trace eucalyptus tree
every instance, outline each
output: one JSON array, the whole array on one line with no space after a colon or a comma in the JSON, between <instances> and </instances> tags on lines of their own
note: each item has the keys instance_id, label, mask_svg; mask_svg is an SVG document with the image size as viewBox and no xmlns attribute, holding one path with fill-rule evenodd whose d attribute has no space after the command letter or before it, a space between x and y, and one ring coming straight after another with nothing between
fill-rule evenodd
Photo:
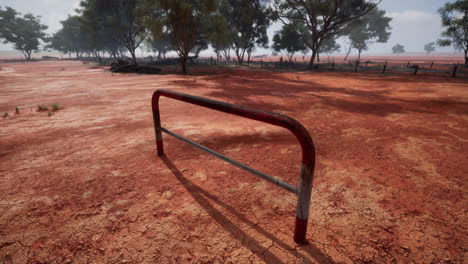
<instances>
[{"instance_id":1,"label":"eucalyptus tree","mask_svg":"<svg viewBox=\"0 0 468 264\"><path fill-rule=\"evenodd\" d=\"M198 56L201 51L208 48L208 39L207 32L211 19L218 7L218 1L214 0L147 0L147 3L155 7L147 21L153 36L158 37L164 32L168 34L172 47L180 58L182 66L183 73L187 73L187 62L192 54Z\"/></svg>"},{"instance_id":2,"label":"eucalyptus tree","mask_svg":"<svg viewBox=\"0 0 468 264\"><path fill-rule=\"evenodd\" d=\"M448 46L453 45L456 49L464 51L465 62L468 66L468 0L458 0L456 1L447 3L439 9L442 21L442 26L445 27L445 31L442 32L443 39L438 40L438 44L441 46Z\"/></svg>"},{"instance_id":3,"label":"eucalyptus tree","mask_svg":"<svg viewBox=\"0 0 468 264\"><path fill-rule=\"evenodd\" d=\"M393 19L386 16L386 11L375 8L365 15L358 19L353 23L349 27L349 34L348 36L351 42L351 46L358 50L358 60L360 59L362 51L368 50L370 44L377 42L382 43L387 42L391 34L390 30L391 28L389 23Z\"/></svg>"},{"instance_id":4,"label":"eucalyptus tree","mask_svg":"<svg viewBox=\"0 0 468 264\"><path fill-rule=\"evenodd\" d=\"M105 0L100 0L106 3L103 12L105 12L106 8L109 15L105 24L107 27L112 29L115 38L120 44L126 48L131 55L131 59L135 64L137 63L136 54L136 50L148 36L148 32L145 26L144 20L145 12L142 0L115 0L111 1Z\"/></svg>"},{"instance_id":5,"label":"eucalyptus tree","mask_svg":"<svg viewBox=\"0 0 468 264\"><path fill-rule=\"evenodd\" d=\"M80 4L80 11L82 22L82 28L87 34L90 47L97 55L101 51L107 51L115 55L123 47L127 49L131 56L131 61L136 64L137 63L136 50L146 38L148 34L144 22L144 13L143 0L115 0L111 1L105 0L83 0Z\"/></svg>"},{"instance_id":6,"label":"eucalyptus tree","mask_svg":"<svg viewBox=\"0 0 468 264\"><path fill-rule=\"evenodd\" d=\"M44 31L49 27L40 23L40 17L29 13L22 15L15 10L9 7L2 9L0 6L0 39L5 43L12 43L15 49L21 51L27 60L30 60L32 52L39 51L41 40L48 43L49 39Z\"/></svg>"},{"instance_id":7,"label":"eucalyptus tree","mask_svg":"<svg viewBox=\"0 0 468 264\"><path fill-rule=\"evenodd\" d=\"M164 34L155 38L151 37L147 40L147 44L150 50L157 54L157 59L159 60L163 58L165 58L165 54L171 50L172 50L172 48L169 37L168 36Z\"/></svg>"},{"instance_id":8,"label":"eucalyptus tree","mask_svg":"<svg viewBox=\"0 0 468 264\"><path fill-rule=\"evenodd\" d=\"M278 19L286 25L292 26L295 23L303 23L306 27L307 31L302 32L301 36L305 43L312 50L312 55L310 61L310 68L314 65L315 60L320 49L326 40L333 39L340 35L344 34L345 29L353 22L365 15L375 8L382 0L273 0L274 15L274 19Z\"/></svg>"},{"instance_id":9,"label":"eucalyptus tree","mask_svg":"<svg viewBox=\"0 0 468 264\"><path fill-rule=\"evenodd\" d=\"M400 44L397 44L393 46L392 49L392 53L397 54L404 53L405 51L405 50L404 46Z\"/></svg>"},{"instance_id":10,"label":"eucalyptus tree","mask_svg":"<svg viewBox=\"0 0 468 264\"><path fill-rule=\"evenodd\" d=\"M86 36L82 35L85 33L81 29L81 18L78 16L69 16L66 20L62 21L61 20L62 28L52 35L51 42L47 47L70 55L74 53L78 59L80 57L80 53L86 50L87 46L85 42Z\"/></svg>"},{"instance_id":11,"label":"eucalyptus tree","mask_svg":"<svg viewBox=\"0 0 468 264\"><path fill-rule=\"evenodd\" d=\"M288 59L288 63L292 61L293 57L297 52L301 52L305 53L307 51L307 47L301 37L300 32L304 25L298 23L291 26L282 25L282 29L276 32L273 38L273 43L272 47L275 52L279 52L284 51Z\"/></svg>"},{"instance_id":12,"label":"eucalyptus tree","mask_svg":"<svg viewBox=\"0 0 468 264\"><path fill-rule=\"evenodd\" d=\"M327 54L328 56L329 57L332 53L337 52L339 52L341 49L341 45L337 43L335 38L331 38L323 41L323 43L320 48L317 54L317 61L320 62L320 54L323 53Z\"/></svg>"},{"instance_id":13,"label":"eucalyptus tree","mask_svg":"<svg viewBox=\"0 0 468 264\"><path fill-rule=\"evenodd\" d=\"M270 17L269 0L222 0L220 6L220 14L226 19L227 25L226 29L230 36L226 39L232 41L232 46L235 52L239 64L243 64L246 53L247 53L249 57L256 46L267 48L268 46L268 39L267 30L270 24Z\"/></svg>"},{"instance_id":14,"label":"eucalyptus tree","mask_svg":"<svg viewBox=\"0 0 468 264\"><path fill-rule=\"evenodd\" d=\"M426 51L426 55L428 55L430 53L435 51L435 42L431 42L424 45L424 50Z\"/></svg>"},{"instance_id":15,"label":"eucalyptus tree","mask_svg":"<svg viewBox=\"0 0 468 264\"><path fill-rule=\"evenodd\" d=\"M230 54L233 47L233 38L228 26L226 17L222 16L218 10L215 15L212 16L212 20L209 26L208 33L208 37L211 45L218 59L222 53L228 62L231 56Z\"/></svg>"}]
</instances>

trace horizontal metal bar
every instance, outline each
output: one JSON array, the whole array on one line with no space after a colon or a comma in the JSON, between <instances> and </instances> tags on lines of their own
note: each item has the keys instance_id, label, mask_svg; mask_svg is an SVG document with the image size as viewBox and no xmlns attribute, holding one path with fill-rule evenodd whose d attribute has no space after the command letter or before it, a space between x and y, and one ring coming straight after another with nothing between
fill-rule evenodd
<instances>
[{"instance_id":1,"label":"horizontal metal bar","mask_svg":"<svg viewBox=\"0 0 468 264\"><path fill-rule=\"evenodd\" d=\"M255 175L289 191L295 194L298 194L298 188L285 182L266 174L239 162L223 155L211 149L190 140L173 132L166 129L162 127L155 127L158 129L183 141L188 143L219 158L239 168L249 172Z\"/></svg>"}]
</instances>

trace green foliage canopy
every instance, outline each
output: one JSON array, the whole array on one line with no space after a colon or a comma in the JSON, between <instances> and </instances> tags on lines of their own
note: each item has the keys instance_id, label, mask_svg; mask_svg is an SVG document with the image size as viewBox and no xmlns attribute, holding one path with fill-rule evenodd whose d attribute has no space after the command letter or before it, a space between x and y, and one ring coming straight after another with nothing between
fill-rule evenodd
<instances>
[{"instance_id":1,"label":"green foliage canopy","mask_svg":"<svg viewBox=\"0 0 468 264\"><path fill-rule=\"evenodd\" d=\"M0 6L0 39L5 43L10 43L14 45L14 48L21 51L27 60L30 60L32 52L39 51L40 41L48 42L49 40L45 32L48 27L40 23L40 17L29 14L22 15L9 7L2 9Z\"/></svg>"},{"instance_id":2,"label":"green foliage canopy","mask_svg":"<svg viewBox=\"0 0 468 264\"><path fill-rule=\"evenodd\" d=\"M392 47L392 52L396 54L404 53L405 51L404 46L399 44L397 44Z\"/></svg>"},{"instance_id":3,"label":"green foliage canopy","mask_svg":"<svg viewBox=\"0 0 468 264\"><path fill-rule=\"evenodd\" d=\"M276 32L273 38L273 43L272 47L276 53L277 52L285 51L289 62L291 62L293 57L296 52L307 52L307 47L302 39L300 31L303 30L304 25L297 23L291 26L285 25L282 26L281 30Z\"/></svg>"},{"instance_id":4,"label":"green foliage canopy","mask_svg":"<svg viewBox=\"0 0 468 264\"><path fill-rule=\"evenodd\" d=\"M352 47L358 50L358 60L360 58L362 51L368 50L370 44L376 42L383 43L387 42L391 34L389 30L391 29L389 24L392 19L385 16L386 12L377 8L375 8L367 14L358 19L353 23L349 27L349 38L351 42Z\"/></svg>"},{"instance_id":5,"label":"green foliage canopy","mask_svg":"<svg viewBox=\"0 0 468 264\"><path fill-rule=\"evenodd\" d=\"M441 46L447 46L454 45L455 48L459 50L463 50L465 55L465 64L468 64L468 0L458 0L456 1L447 3L439 9L439 13L441 16L442 24L445 30L441 35L446 38L438 40L438 44Z\"/></svg>"},{"instance_id":6,"label":"green foliage canopy","mask_svg":"<svg viewBox=\"0 0 468 264\"><path fill-rule=\"evenodd\" d=\"M424 45L424 49L426 52L426 54L428 54L435 51L435 42L431 42L429 43L428 43Z\"/></svg>"},{"instance_id":7,"label":"green foliage canopy","mask_svg":"<svg viewBox=\"0 0 468 264\"><path fill-rule=\"evenodd\" d=\"M326 40L333 39L342 34L348 25L368 13L378 5L381 1L363 0L273 0L274 9L273 18L281 20L285 25L291 25L294 23L302 23L307 27L308 34L303 34L302 37L308 47L312 50L312 54L309 66L313 66L317 55L321 47Z\"/></svg>"},{"instance_id":8,"label":"green foliage canopy","mask_svg":"<svg viewBox=\"0 0 468 264\"><path fill-rule=\"evenodd\" d=\"M151 29L153 36L158 36L164 33L168 34L172 46L181 59L183 73L187 73L187 62L190 52L198 56L199 52L208 48L208 41L207 30L210 24L210 20L214 14L218 7L218 1L214 0L147 0L147 3L152 4L157 7L148 23L153 25Z\"/></svg>"},{"instance_id":9,"label":"green foliage canopy","mask_svg":"<svg viewBox=\"0 0 468 264\"><path fill-rule=\"evenodd\" d=\"M225 31L230 35L226 37L226 40L231 41L239 63L242 64L246 53L249 54L255 49L255 46L268 47L268 39L267 30L270 24L270 10L268 7L270 0L221 0L220 13L226 20L226 27Z\"/></svg>"}]
</instances>

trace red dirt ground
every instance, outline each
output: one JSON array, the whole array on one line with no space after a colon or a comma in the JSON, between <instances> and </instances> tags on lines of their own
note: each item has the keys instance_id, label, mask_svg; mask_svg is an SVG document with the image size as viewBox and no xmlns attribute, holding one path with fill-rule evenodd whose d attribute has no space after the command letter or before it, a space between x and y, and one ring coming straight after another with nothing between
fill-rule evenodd
<instances>
[{"instance_id":1,"label":"red dirt ground","mask_svg":"<svg viewBox=\"0 0 468 264\"><path fill-rule=\"evenodd\" d=\"M223 70L216 74L184 76L172 75L153 76L112 74L104 69L76 62L37 62L33 63L4 63L0 65L0 113L9 112L9 117L0 119L0 260L4 263L378 263L463 263L467 256L467 216L468 84L462 80L427 76L383 76L375 74L333 73L274 73L257 71ZM153 90L165 88L289 115L304 124L314 139L317 149L317 165L312 198L307 246L296 246L292 239L296 196L164 134L167 157L156 157L150 100ZM297 184L300 159L299 147L293 136L283 129L163 98L161 102L163 126L290 183ZM58 103L63 109L48 117L47 112L36 112L36 105ZM15 116L15 106L19 107L21 113Z\"/></svg>"}]
</instances>

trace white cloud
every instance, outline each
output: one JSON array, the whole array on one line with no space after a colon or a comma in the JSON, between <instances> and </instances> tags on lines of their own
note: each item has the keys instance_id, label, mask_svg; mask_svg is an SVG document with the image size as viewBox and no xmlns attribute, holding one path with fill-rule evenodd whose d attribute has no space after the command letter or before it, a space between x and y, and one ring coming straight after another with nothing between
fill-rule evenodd
<instances>
[{"instance_id":1,"label":"white cloud","mask_svg":"<svg viewBox=\"0 0 468 264\"><path fill-rule=\"evenodd\" d=\"M429 22L434 23L432 22L440 21L440 17L436 14L429 13L421 11L415 10L407 10L409 11L399 12L392 12L388 13L388 16L393 18L393 21L397 21L399 23L418 23Z\"/></svg>"},{"instance_id":2,"label":"white cloud","mask_svg":"<svg viewBox=\"0 0 468 264\"><path fill-rule=\"evenodd\" d=\"M419 52L423 51L423 47L426 43L435 41L439 38L441 33L443 30L439 15L435 13L424 12L417 10L408 10L403 12L392 12L387 14L393 19L390 24L392 28L392 34L386 47L388 50L392 46L397 43L404 45L407 51Z\"/></svg>"}]
</instances>

